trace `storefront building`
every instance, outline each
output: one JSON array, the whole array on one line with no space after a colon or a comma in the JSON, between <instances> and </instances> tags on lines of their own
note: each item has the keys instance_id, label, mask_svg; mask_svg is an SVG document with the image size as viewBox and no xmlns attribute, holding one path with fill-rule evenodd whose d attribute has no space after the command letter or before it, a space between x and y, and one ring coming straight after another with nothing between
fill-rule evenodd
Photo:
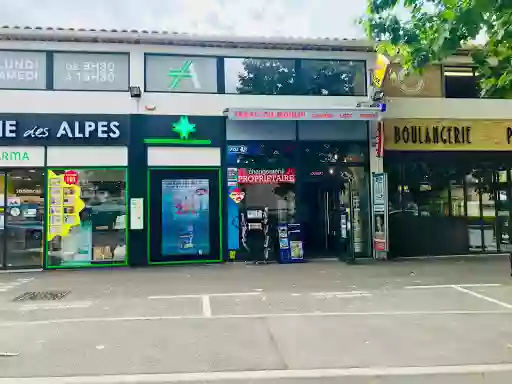
<instances>
[{"instance_id":1,"label":"storefront building","mask_svg":"<svg viewBox=\"0 0 512 384\"><path fill-rule=\"evenodd\" d=\"M512 200L511 191L512 117L509 100L497 100L449 98L449 88L442 85L456 82L461 72L450 70L455 79L450 79L446 70L439 66L427 70L423 79L419 77L400 81L396 69L388 79L389 113L383 121L384 144L383 163L388 179L389 233L390 247L388 257L455 255L510 252Z\"/></svg>"},{"instance_id":2,"label":"storefront building","mask_svg":"<svg viewBox=\"0 0 512 384\"><path fill-rule=\"evenodd\" d=\"M0 203L1 209L0 266L8 268L39 268L43 265L49 268L74 267L85 265L126 265L127 233L126 220L128 195L127 176L129 132L129 116L112 115L1 114L0 119L1 134L0 141Z\"/></svg>"},{"instance_id":3,"label":"storefront building","mask_svg":"<svg viewBox=\"0 0 512 384\"><path fill-rule=\"evenodd\" d=\"M1 29L0 36L0 269L40 268L46 269L127 266L255 260L299 261L326 257L373 257L371 176L375 169L375 126L382 116L380 107L370 107L371 86L368 73L376 60L369 43L320 40L317 45L277 39L270 50L267 39L259 43L211 42L211 37L194 41L168 35L149 36L117 32L101 33L103 43L92 43L87 32L26 30L22 37L18 30ZM38 40L48 40L41 52ZM266 72L280 75L259 77Z\"/></svg>"}]
</instances>

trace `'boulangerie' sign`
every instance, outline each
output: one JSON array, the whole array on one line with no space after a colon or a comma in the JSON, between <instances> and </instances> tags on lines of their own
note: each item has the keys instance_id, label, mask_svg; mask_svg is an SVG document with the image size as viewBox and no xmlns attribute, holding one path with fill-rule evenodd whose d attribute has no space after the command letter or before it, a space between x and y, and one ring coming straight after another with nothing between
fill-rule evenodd
<instances>
[{"instance_id":1,"label":"'boulangerie' sign","mask_svg":"<svg viewBox=\"0 0 512 384\"><path fill-rule=\"evenodd\" d=\"M0 116L0 142L8 142L13 144L32 145L53 145L61 143L86 145L95 144L127 144L129 137L129 126L127 116L121 115L32 115L25 114L21 115Z\"/></svg>"}]
</instances>

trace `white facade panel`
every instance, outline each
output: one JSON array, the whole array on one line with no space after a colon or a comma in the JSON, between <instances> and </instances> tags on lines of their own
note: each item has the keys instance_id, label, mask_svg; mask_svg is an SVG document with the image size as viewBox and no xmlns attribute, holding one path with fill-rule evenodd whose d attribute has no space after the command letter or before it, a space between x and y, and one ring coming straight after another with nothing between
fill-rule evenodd
<instances>
[{"instance_id":1,"label":"white facade panel","mask_svg":"<svg viewBox=\"0 0 512 384\"><path fill-rule=\"evenodd\" d=\"M355 107L358 102L368 101L368 97L276 96L224 94L180 94L144 93L140 99L131 98L129 92L57 91L1 90L0 95L0 113L65 113L88 114L139 114L209 116L222 116L226 108L316 109ZM376 55L372 52L351 52L262 49L249 49L209 47L141 45L37 41L0 41L0 49L7 50L70 52L128 52L130 56L130 85L144 88L144 54L149 53L200 56L282 58L324 59L341 60L365 60L367 70L374 68ZM512 119L512 100L393 98L388 101L388 111L383 114L383 118L427 118ZM446 61L451 64L458 63L467 64L468 58L453 57ZM370 96L373 90L369 87Z\"/></svg>"},{"instance_id":2,"label":"white facade panel","mask_svg":"<svg viewBox=\"0 0 512 384\"><path fill-rule=\"evenodd\" d=\"M453 119L490 119L494 120L505 119L512 119L512 100L500 99L460 99L438 98L393 98L388 101L388 110L383 115L384 119L399 118L430 118Z\"/></svg>"},{"instance_id":3,"label":"white facade panel","mask_svg":"<svg viewBox=\"0 0 512 384\"><path fill-rule=\"evenodd\" d=\"M123 146L107 146L103 147L95 146L75 147L71 146L47 147L47 165L50 167L57 167L106 166L128 166L128 148Z\"/></svg>"},{"instance_id":4,"label":"white facade panel","mask_svg":"<svg viewBox=\"0 0 512 384\"><path fill-rule=\"evenodd\" d=\"M14 167L44 167L45 159L45 147L29 146L0 146L0 168L7 167L5 168Z\"/></svg>"},{"instance_id":5,"label":"white facade panel","mask_svg":"<svg viewBox=\"0 0 512 384\"><path fill-rule=\"evenodd\" d=\"M210 147L205 148L203 147L149 147L147 153L148 166L221 166L221 152L220 148Z\"/></svg>"}]
</instances>

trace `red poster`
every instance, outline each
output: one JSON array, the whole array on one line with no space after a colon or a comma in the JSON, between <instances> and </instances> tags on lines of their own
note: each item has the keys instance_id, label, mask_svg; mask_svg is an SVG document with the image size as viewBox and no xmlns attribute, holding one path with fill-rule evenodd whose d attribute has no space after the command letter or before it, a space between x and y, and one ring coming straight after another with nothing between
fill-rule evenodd
<instances>
[{"instance_id":1,"label":"red poster","mask_svg":"<svg viewBox=\"0 0 512 384\"><path fill-rule=\"evenodd\" d=\"M267 184L290 183L295 183L296 179L296 171L294 168L268 169L262 169L240 168L238 171L238 184Z\"/></svg>"},{"instance_id":2,"label":"red poster","mask_svg":"<svg viewBox=\"0 0 512 384\"><path fill-rule=\"evenodd\" d=\"M382 122L378 122L376 136L376 156L379 158L383 157L384 147L383 138L384 140L383 131L383 126Z\"/></svg>"}]
</instances>

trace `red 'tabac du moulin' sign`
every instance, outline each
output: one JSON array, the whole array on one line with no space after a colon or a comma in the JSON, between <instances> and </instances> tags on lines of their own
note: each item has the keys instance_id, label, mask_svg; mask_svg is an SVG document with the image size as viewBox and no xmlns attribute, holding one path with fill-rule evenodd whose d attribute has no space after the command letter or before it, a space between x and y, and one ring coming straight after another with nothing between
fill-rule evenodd
<instances>
[{"instance_id":1,"label":"red 'tabac du moulin' sign","mask_svg":"<svg viewBox=\"0 0 512 384\"><path fill-rule=\"evenodd\" d=\"M238 184L266 184L289 183L295 183L296 179L296 173L295 169L291 168L283 169L259 169L240 168L238 171Z\"/></svg>"}]
</instances>

